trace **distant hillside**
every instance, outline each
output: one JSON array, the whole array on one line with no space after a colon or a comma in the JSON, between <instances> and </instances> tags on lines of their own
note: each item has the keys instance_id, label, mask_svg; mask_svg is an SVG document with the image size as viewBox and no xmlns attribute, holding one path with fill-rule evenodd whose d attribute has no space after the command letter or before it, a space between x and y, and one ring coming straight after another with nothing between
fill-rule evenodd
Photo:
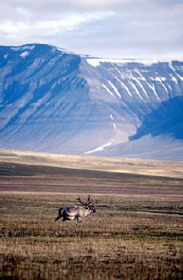
<instances>
[{"instance_id":1,"label":"distant hillside","mask_svg":"<svg viewBox=\"0 0 183 280\"><path fill-rule=\"evenodd\" d=\"M83 172L92 178L93 174L97 172L103 172L107 173L110 178L114 174L123 174L124 176L128 174L128 178L135 177L132 175L141 175L157 177L178 178L183 180L183 163L175 162L162 162L150 160L113 158L99 157L71 155L63 155L43 153L32 152L26 151L4 150L0 150L0 175L35 175L37 174L42 175L46 174L59 175L60 173L69 174L70 177L73 174L83 174Z\"/></svg>"},{"instance_id":2,"label":"distant hillside","mask_svg":"<svg viewBox=\"0 0 183 280\"><path fill-rule=\"evenodd\" d=\"M183 62L177 61L158 62L158 61L137 60L103 59L81 56L74 54L62 49L47 45L33 44L16 47L0 46L0 149L13 149L30 150L65 154L106 156L113 157L127 157L173 161L183 161Z\"/></svg>"}]
</instances>

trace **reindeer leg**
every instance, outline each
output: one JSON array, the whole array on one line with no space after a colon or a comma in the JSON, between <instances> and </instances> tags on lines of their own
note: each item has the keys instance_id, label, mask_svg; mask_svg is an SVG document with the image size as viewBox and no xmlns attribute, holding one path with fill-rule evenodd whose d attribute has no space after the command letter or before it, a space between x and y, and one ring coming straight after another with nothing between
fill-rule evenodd
<instances>
[{"instance_id":1,"label":"reindeer leg","mask_svg":"<svg viewBox=\"0 0 183 280\"><path fill-rule=\"evenodd\" d=\"M60 208L58 211L58 215L55 219L55 222L61 218L63 217L63 208Z\"/></svg>"},{"instance_id":2,"label":"reindeer leg","mask_svg":"<svg viewBox=\"0 0 183 280\"><path fill-rule=\"evenodd\" d=\"M59 216L55 218L55 222L61 218L60 216Z\"/></svg>"},{"instance_id":3,"label":"reindeer leg","mask_svg":"<svg viewBox=\"0 0 183 280\"><path fill-rule=\"evenodd\" d=\"M78 223L81 223L82 221L81 217L80 217L78 214L76 218Z\"/></svg>"}]
</instances>

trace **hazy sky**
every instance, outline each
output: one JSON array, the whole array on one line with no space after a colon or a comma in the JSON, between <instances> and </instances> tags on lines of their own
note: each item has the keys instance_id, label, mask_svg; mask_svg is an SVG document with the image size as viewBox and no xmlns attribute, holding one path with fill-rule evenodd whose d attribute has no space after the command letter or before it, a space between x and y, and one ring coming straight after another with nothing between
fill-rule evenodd
<instances>
[{"instance_id":1,"label":"hazy sky","mask_svg":"<svg viewBox=\"0 0 183 280\"><path fill-rule=\"evenodd\" d=\"M51 44L81 54L89 54L95 56L105 57L138 58L166 58L183 59L183 0L0 0L0 45L19 45L29 43L42 43Z\"/></svg>"}]
</instances>

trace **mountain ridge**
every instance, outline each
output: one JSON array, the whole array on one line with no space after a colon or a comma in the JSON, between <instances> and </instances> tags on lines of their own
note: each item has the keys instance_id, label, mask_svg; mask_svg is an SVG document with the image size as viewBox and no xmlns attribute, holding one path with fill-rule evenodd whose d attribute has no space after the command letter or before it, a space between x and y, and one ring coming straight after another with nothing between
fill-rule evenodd
<instances>
[{"instance_id":1,"label":"mountain ridge","mask_svg":"<svg viewBox=\"0 0 183 280\"><path fill-rule=\"evenodd\" d=\"M33 150L53 153L74 154L83 154L120 157L126 156L165 160L175 160L182 161L183 117L182 111L183 107L183 61L168 61L164 62L154 61L129 60L92 58L88 56L84 57L53 46L38 44L29 44L17 47L0 47L0 67L1 71L0 86L0 107L1 113L0 120L0 148ZM150 144L157 153L153 154L149 147ZM158 147L162 146L162 156Z\"/></svg>"}]
</instances>

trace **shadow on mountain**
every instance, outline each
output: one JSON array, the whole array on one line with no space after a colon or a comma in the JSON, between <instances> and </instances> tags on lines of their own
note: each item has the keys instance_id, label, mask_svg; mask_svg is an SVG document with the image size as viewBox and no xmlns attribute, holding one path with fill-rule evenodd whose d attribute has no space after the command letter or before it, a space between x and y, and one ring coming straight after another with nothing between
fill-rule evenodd
<instances>
[{"instance_id":1,"label":"shadow on mountain","mask_svg":"<svg viewBox=\"0 0 183 280\"><path fill-rule=\"evenodd\" d=\"M149 134L153 136L164 135L169 135L175 139L183 139L183 97L175 97L163 102L162 102L158 108L149 114L145 115L141 118L142 123L141 125L137 130L135 135L129 137L130 141L138 139L143 136Z\"/></svg>"}]
</instances>

